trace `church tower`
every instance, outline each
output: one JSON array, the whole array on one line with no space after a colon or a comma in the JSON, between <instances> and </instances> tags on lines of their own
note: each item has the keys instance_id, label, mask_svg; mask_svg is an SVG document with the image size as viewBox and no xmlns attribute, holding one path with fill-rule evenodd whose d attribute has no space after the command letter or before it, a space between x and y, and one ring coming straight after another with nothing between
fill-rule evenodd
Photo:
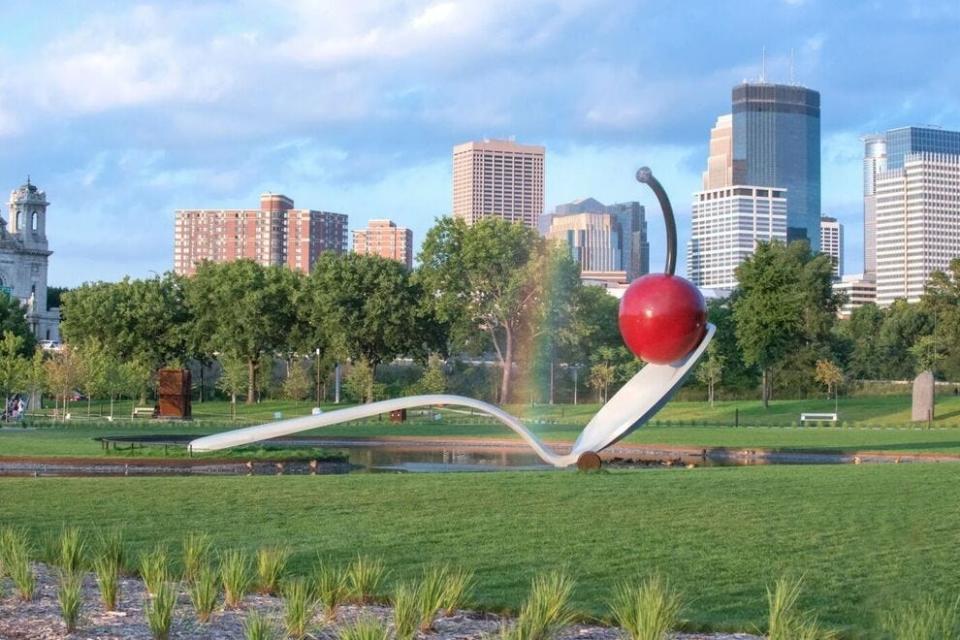
<instances>
[{"instance_id":1,"label":"church tower","mask_svg":"<svg viewBox=\"0 0 960 640\"><path fill-rule=\"evenodd\" d=\"M49 204L46 200L45 193L32 184L28 176L26 183L11 193L9 204L7 227L7 232L19 240L25 248L43 251L47 249L47 239L45 233L46 211Z\"/></svg>"}]
</instances>

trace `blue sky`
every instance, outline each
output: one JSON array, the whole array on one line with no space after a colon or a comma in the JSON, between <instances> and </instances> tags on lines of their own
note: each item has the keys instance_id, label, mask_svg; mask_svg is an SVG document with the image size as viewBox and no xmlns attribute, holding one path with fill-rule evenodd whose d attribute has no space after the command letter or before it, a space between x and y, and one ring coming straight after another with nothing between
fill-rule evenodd
<instances>
[{"instance_id":1,"label":"blue sky","mask_svg":"<svg viewBox=\"0 0 960 640\"><path fill-rule=\"evenodd\" d=\"M52 202L47 226L52 248L50 283L71 286L91 280L149 276L172 268L172 210L183 207L253 207L260 191L284 192L301 206L349 213L352 229L375 217L389 217L414 229L417 244L436 217L450 212L451 146L470 139L507 136L547 146L546 208L588 195L605 202L639 199L648 206L654 268L663 261L663 235L655 200L632 177L637 166L650 165L672 195L683 243L688 235L691 193L698 188L710 128L718 114L728 112L732 85L759 76L761 49L767 48L767 80L788 82L791 50L796 81L822 92L823 211L845 222L847 272L857 272L862 265L861 134L917 123L960 129L960 1L855 2L851 0L638 1L438 0L388 2L279 0L125 2L109 1L0 0L0 189L6 194L30 174Z\"/></svg>"}]
</instances>

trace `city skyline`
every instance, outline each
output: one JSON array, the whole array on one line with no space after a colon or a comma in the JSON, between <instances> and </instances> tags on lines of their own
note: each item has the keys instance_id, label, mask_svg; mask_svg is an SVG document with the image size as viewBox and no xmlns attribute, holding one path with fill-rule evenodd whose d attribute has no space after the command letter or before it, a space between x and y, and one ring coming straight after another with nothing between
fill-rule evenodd
<instances>
[{"instance_id":1,"label":"city skyline","mask_svg":"<svg viewBox=\"0 0 960 640\"><path fill-rule=\"evenodd\" d=\"M496 3L422 2L383 8L376 4L327 5L225 2L127 5L103 0L77 7L64 3L35 4L14 0L0 8L5 38L0 39L0 183L9 192L29 175L50 194L50 284L72 286L86 280L144 277L171 268L173 210L199 205L243 209L263 191L295 193L299 200L361 220L389 216L421 240L436 217L450 214L451 147L469 140L506 138L546 147L545 209L589 195L606 202L639 200L648 210L653 265L663 260L662 226L655 201L633 181L633 172L644 163L655 169L674 200L682 246L690 236L689 194L699 189L709 129L729 106L729 88L745 80L803 84L821 92L823 209L846 225L845 272L862 270L863 135L929 122L950 129L960 129L960 101L950 37L960 23L960 9L953 2L849 3L837 8L814 0L742 3L724 9L703 1L694 11L676 12L666 3L637 7L608 2L528 3L520 10ZM716 29L721 16L739 29ZM762 47L767 46L765 75L761 67ZM888 46L875 44L879 32ZM266 90L278 82L285 91Z\"/></svg>"}]
</instances>

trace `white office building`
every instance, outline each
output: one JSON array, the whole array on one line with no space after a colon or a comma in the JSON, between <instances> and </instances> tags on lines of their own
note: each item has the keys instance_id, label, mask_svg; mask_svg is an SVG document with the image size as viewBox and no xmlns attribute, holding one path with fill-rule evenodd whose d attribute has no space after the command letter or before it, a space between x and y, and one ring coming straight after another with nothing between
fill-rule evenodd
<instances>
[{"instance_id":1,"label":"white office building","mask_svg":"<svg viewBox=\"0 0 960 640\"><path fill-rule=\"evenodd\" d=\"M856 274L848 276L843 276L841 280L833 283L833 291L845 294L846 300L838 311L838 317L846 319L850 318L854 310L866 304L876 302L876 282L865 274Z\"/></svg>"},{"instance_id":2,"label":"white office building","mask_svg":"<svg viewBox=\"0 0 960 640\"><path fill-rule=\"evenodd\" d=\"M688 277L697 287L720 289L732 289L737 287L735 269L751 255L760 241L787 241L787 195L785 190L758 186L734 185L695 193L692 211L692 230L688 250Z\"/></svg>"},{"instance_id":3,"label":"white office building","mask_svg":"<svg viewBox=\"0 0 960 640\"><path fill-rule=\"evenodd\" d=\"M878 173L876 179L877 271L877 304L886 307L899 297L912 302L919 301L931 273L936 270L945 270L953 258L960 257L960 155L924 152L907 155L901 168Z\"/></svg>"},{"instance_id":4,"label":"white office building","mask_svg":"<svg viewBox=\"0 0 960 640\"><path fill-rule=\"evenodd\" d=\"M830 257L833 264L833 276L834 280L838 280L843 276L844 266L843 259L844 237L844 229L842 224L835 218L823 216L821 219L821 252Z\"/></svg>"}]
</instances>

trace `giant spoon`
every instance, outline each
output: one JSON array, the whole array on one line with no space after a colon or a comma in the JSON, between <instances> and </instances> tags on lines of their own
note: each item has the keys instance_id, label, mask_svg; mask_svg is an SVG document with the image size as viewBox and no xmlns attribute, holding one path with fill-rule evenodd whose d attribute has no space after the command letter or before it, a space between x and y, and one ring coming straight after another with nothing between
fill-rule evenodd
<instances>
[{"instance_id":1,"label":"giant spoon","mask_svg":"<svg viewBox=\"0 0 960 640\"><path fill-rule=\"evenodd\" d=\"M677 242L675 219L667 194L648 168L644 167L636 173L637 180L650 186L659 201L665 221L667 246L665 274L649 274L634 281L625 293L620 306L620 328L628 347L648 363L605 403L587 425L568 454L558 454L541 442L519 419L491 404L463 396L443 394L419 395L376 402L309 416L278 421L198 438L189 443L191 452L207 452L225 449L374 416L402 409L439 405L463 406L488 414L518 434L542 460L557 467L565 467L575 464L583 468L599 467L599 452L622 439L647 422L664 406L680 387L706 349L716 329L706 321L705 304L698 290L689 282L675 274Z\"/></svg>"}]
</instances>

